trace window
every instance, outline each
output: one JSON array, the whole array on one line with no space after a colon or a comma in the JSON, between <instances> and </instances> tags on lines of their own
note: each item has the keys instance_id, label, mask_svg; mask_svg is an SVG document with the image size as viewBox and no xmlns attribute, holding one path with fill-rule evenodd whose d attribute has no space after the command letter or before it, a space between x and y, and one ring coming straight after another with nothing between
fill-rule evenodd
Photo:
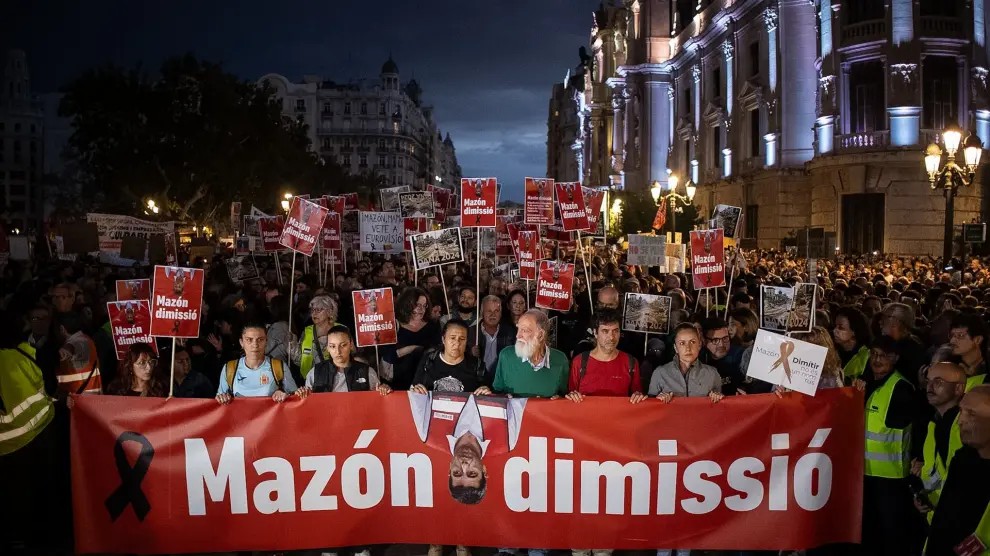
<instances>
[{"instance_id":1,"label":"window","mask_svg":"<svg viewBox=\"0 0 990 556\"><path fill-rule=\"evenodd\" d=\"M344 107L344 114L346 115L350 115L351 113L351 103L349 102L345 102Z\"/></svg>"},{"instance_id":2,"label":"window","mask_svg":"<svg viewBox=\"0 0 990 556\"><path fill-rule=\"evenodd\" d=\"M323 138L321 142L322 144L322 148L324 149L328 149L332 148L332 143L330 139L331 138Z\"/></svg>"},{"instance_id":3,"label":"window","mask_svg":"<svg viewBox=\"0 0 990 556\"><path fill-rule=\"evenodd\" d=\"M885 197L883 193L872 193L868 194L848 194L842 196L841 230L842 248L844 253L853 254L869 253L873 251L882 251L884 247L884 223L885 209L884 205Z\"/></svg>"},{"instance_id":4,"label":"window","mask_svg":"<svg viewBox=\"0 0 990 556\"><path fill-rule=\"evenodd\" d=\"M380 103L379 108L379 115L381 116L385 116L386 114L386 107L385 103Z\"/></svg>"},{"instance_id":5,"label":"window","mask_svg":"<svg viewBox=\"0 0 990 556\"><path fill-rule=\"evenodd\" d=\"M368 107L367 102L362 102L360 106L360 114L363 115L367 115L368 113Z\"/></svg>"},{"instance_id":6,"label":"window","mask_svg":"<svg viewBox=\"0 0 990 556\"><path fill-rule=\"evenodd\" d=\"M755 41L749 45L750 73L751 76L757 76L760 72L760 46L759 41Z\"/></svg>"},{"instance_id":7,"label":"window","mask_svg":"<svg viewBox=\"0 0 990 556\"><path fill-rule=\"evenodd\" d=\"M350 138L346 137L342 139L342 146L345 148L350 148L351 144L350 143Z\"/></svg>"},{"instance_id":8,"label":"window","mask_svg":"<svg viewBox=\"0 0 990 556\"><path fill-rule=\"evenodd\" d=\"M958 68L956 63L952 58L933 56L926 56L923 61L922 71L923 77L923 128L941 130L951 123L958 123L957 103L958 95L957 81L958 77Z\"/></svg>"},{"instance_id":9,"label":"window","mask_svg":"<svg viewBox=\"0 0 990 556\"><path fill-rule=\"evenodd\" d=\"M884 69L882 62L876 60L852 64L849 76L849 86L850 112L849 117L850 133L866 133L886 129L886 109L885 102Z\"/></svg>"},{"instance_id":10,"label":"window","mask_svg":"<svg viewBox=\"0 0 990 556\"><path fill-rule=\"evenodd\" d=\"M758 238L759 220L759 205L747 205L745 208L744 223L745 221L745 232L744 237L749 238Z\"/></svg>"},{"instance_id":11,"label":"window","mask_svg":"<svg viewBox=\"0 0 990 556\"><path fill-rule=\"evenodd\" d=\"M711 96L713 99L721 97L722 86L721 77L721 69L718 65L712 70L711 84Z\"/></svg>"},{"instance_id":12,"label":"window","mask_svg":"<svg viewBox=\"0 0 990 556\"><path fill-rule=\"evenodd\" d=\"M750 157L758 157L760 152L761 133L760 118L760 112L758 108L755 108L750 111L749 118L750 122Z\"/></svg>"},{"instance_id":13,"label":"window","mask_svg":"<svg viewBox=\"0 0 990 556\"><path fill-rule=\"evenodd\" d=\"M21 124L19 123L15 123L14 126L14 132L16 133L21 131Z\"/></svg>"},{"instance_id":14,"label":"window","mask_svg":"<svg viewBox=\"0 0 990 556\"><path fill-rule=\"evenodd\" d=\"M325 114L331 114L332 116L332 103L328 102L324 102L323 105L322 112Z\"/></svg>"},{"instance_id":15,"label":"window","mask_svg":"<svg viewBox=\"0 0 990 556\"><path fill-rule=\"evenodd\" d=\"M296 102L296 111L305 111L306 109L305 99L297 99Z\"/></svg>"},{"instance_id":16,"label":"window","mask_svg":"<svg viewBox=\"0 0 990 556\"><path fill-rule=\"evenodd\" d=\"M359 157L359 166L362 167L367 167L368 163L368 158L366 154L361 154Z\"/></svg>"},{"instance_id":17,"label":"window","mask_svg":"<svg viewBox=\"0 0 990 556\"><path fill-rule=\"evenodd\" d=\"M691 169L691 165L690 140L685 140L683 148L684 162L684 168L685 176L689 173ZM683 179L687 179L686 177Z\"/></svg>"},{"instance_id":18,"label":"window","mask_svg":"<svg viewBox=\"0 0 990 556\"><path fill-rule=\"evenodd\" d=\"M840 11L846 13L846 24L852 24L885 18L886 0L845 0ZM939 3L948 4L953 2L943 0L939 0Z\"/></svg>"},{"instance_id":19,"label":"window","mask_svg":"<svg viewBox=\"0 0 990 556\"><path fill-rule=\"evenodd\" d=\"M22 196L27 194L27 186L22 183L17 184L11 184L9 187L10 195L15 196Z\"/></svg>"},{"instance_id":20,"label":"window","mask_svg":"<svg viewBox=\"0 0 990 556\"><path fill-rule=\"evenodd\" d=\"M711 138L712 150L710 160L710 164L712 168L721 169L722 166L721 161L721 129L720 125L715 127L711 128L712 140ZM716 177L721 177L721 172L716 173Z\"/></svg>"},{"instance_id":21,"label":"window","mask_svg":"<svg viewBox=\"0 0 990 556\"><path fill-rule=\"evenodd\" d=\"M681 113L687 114L691 112L691 86L685 86L682 95L682 108Z\"/></svg>"},{"instance_id":22,"label":"window","mask_svg":"<svg viewBox=\"0 0 990 556\"><path fill-rule=\"evenodd\" d=\"M922 17L931 16L954 17L958 16L956 3L943 0L921 0L920 5L920 14Z\"/></svg>"},{"instance_id":23,"label":"window","mask_svg":"<svg viewBox=\"0 0 990 556\"><path fill-rule=\"evenodd\" d=\"M386 147L386 140L382 138L378 139L378 148L381 149L385 149Z\"/></svg>"},{"instance_id":24,"label":"window","mask_svg":"<svg viewBox=\"0 0 990 556\"><path fill-rule=\"evenodd\" d=\"M378 166L381 167L385 167L386 165L386 156L384 155L379 155L378 158Z\"/></svg>"},{"instance_id":25,"label":"window","mask_svg":"<svg viewBox=\"0 0 990 556\"><path fill-rule=\"evenodd\" d=\"M36 131L36 126L35 124L31 124L30 129L30 131L33 135Z\"/></svg>"}]
</instances>

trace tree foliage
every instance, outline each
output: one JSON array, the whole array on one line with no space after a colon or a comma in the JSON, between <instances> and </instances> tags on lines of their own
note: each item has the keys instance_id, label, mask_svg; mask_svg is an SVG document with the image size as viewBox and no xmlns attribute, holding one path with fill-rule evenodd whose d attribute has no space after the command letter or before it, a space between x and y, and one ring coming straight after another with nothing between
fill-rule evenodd
<instances>
[{"instance_id":1,"label":"tree foliage","mask_svg":"<svg viewBox=\"0 0 990 556\"><path fill-rule=\"evenodd\" d=\"M75 161L83 196L101 211L140 215L149 198L161 207L160 218L207 223L222 219L231 200L272 207L284 192L320 194L326 192L367 189L367 178L350 178L339 166L321 161L309 149L306 125L285 117L272 88L241 80L219 66L188 55L167 60L154 77L141 70L107 66L89 70L65 87L60 113L73 121L67 154Z\"/></svg>"}]
</instances>

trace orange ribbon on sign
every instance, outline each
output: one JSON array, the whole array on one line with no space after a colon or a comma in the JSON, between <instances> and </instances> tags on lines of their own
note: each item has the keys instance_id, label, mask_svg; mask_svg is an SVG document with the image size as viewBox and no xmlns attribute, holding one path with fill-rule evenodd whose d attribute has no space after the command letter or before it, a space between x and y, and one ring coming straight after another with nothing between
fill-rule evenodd
<instances>
[{"instance_id":1,"label":"orange ribbon on sign","mask_svg":"<svg viewBox=\"0 0 990 556\"><path fill-rule=\"evenodd\" d=\"M770 369L770 373L782 364L784 373L789 383L791 380L791 370L789 364L788 357L793 353L795 346L793 342L785 341L780 344L780 356L773 364Z\"/></svg>"}]
</instances>

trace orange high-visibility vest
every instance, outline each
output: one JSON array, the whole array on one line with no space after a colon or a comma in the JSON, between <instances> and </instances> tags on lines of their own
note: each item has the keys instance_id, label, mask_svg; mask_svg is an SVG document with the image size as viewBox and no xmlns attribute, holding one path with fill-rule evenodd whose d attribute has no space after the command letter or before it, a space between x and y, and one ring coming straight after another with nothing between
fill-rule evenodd
<instances>
[{"instance_id":1,"label":"orange high-visibility vest","mask_svg":"<svg viewBox=\"0 0 990 556\"><path fill-rule=\"evenodd\" d=\"M57 374L59 399L66 395L80 393L80 388L84 394L102 394L102 382L98 363L97 352L95 344L89 337L84 337L88 345L89 359L84 368L76 368L71 359L60 362Z\"/></svg>"}]
</instances>

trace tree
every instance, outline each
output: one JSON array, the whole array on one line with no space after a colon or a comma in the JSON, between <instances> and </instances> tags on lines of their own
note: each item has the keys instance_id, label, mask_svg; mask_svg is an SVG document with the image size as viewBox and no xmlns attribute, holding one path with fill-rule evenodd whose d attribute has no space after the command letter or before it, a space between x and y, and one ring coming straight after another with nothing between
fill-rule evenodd
<instances>
[{"instance_id":1,"label":"tree","mask_svg":"<svg viewBox=\"0 0 990 556\"><path fill-rule=\"evenodd\" d=\"M74 131L68 143L69 155L76 163L83 196L103 211L140 214L150 198L160 207L160 218L207 223L218 221L231 201L275 202L286 189L300 193L318 187L326 191L346 185L347 176L337 165L325 164L308 150L309 144L305 124L284 117L273 90L266 84L260 87L224 71L221 66L188 55L165 60L158 75L151 77L139 67L131 70L110 66L90 70L67 85L59 113L72 119Z\"/></svg>"}]
</instances>

